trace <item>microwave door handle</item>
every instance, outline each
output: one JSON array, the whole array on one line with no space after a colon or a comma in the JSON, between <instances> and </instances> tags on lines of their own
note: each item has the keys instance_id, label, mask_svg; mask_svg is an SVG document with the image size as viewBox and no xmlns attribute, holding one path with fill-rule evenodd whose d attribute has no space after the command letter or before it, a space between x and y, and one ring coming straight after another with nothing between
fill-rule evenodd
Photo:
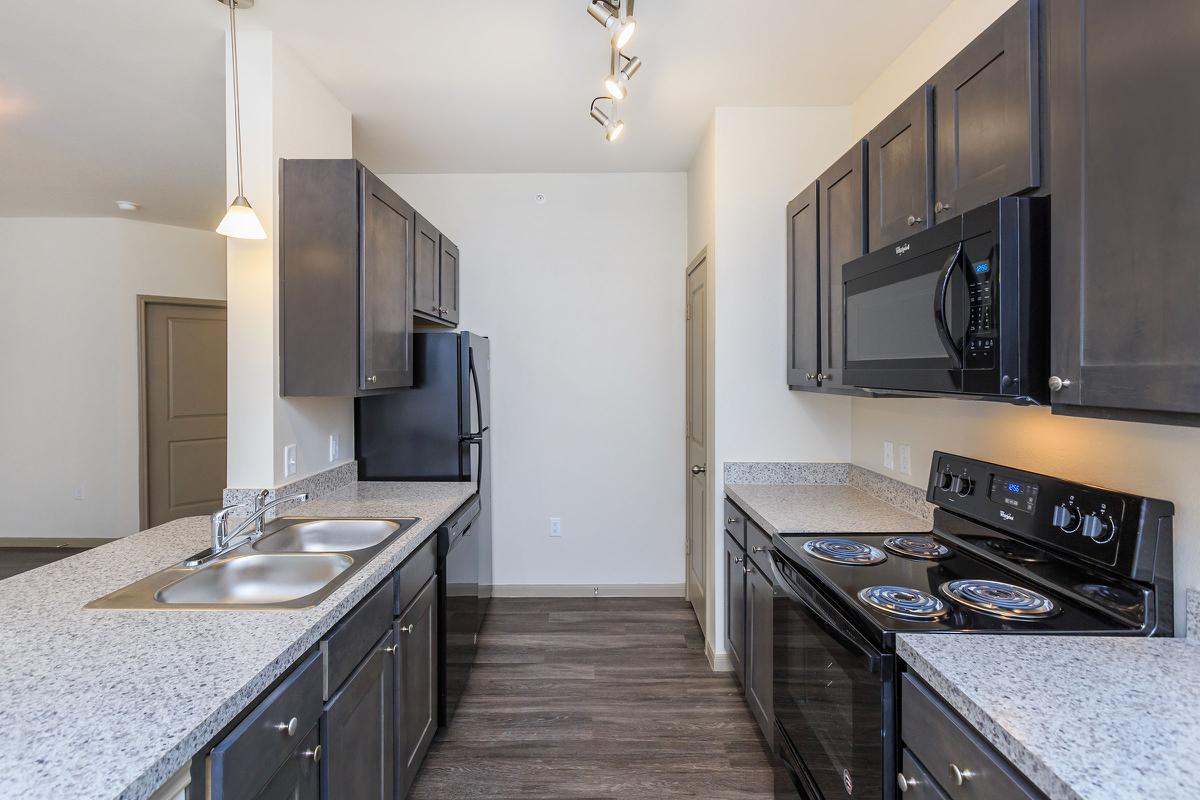
<instances>
[{"instance_id":1,"label":"microwave door handle","mask_svg":"<svg viewBox=\"0 0 1200 800\"><path fill-rule=\"evenodd\" d=\"M961 369L963 365L963 352L955 342L949 327L949 322L946 312L946 302L948 290L955 266L959 263L962 252L962 244L960 241L943 268L942 276L935 295L933 312L938 333L945 350L952 360L955 369Z\"/></svg>"},{"instance_id":2,"label":"microwave door handle","mask_svg":"<svg viewBox=\"0 0 1200 800\"><path fill-rule=\"evenodd\" d=\"M848 648L867 656L872 674L878 672L881 659L879 655L870 648L856 641L834 620L812 602L802 597L792 586L790 581L782 574L777 565L774 557L769 559L774 579L774 585L782 591L788 598L806 608L828 632L832 636L841 642Z\"/></svg>"}]
</instances>

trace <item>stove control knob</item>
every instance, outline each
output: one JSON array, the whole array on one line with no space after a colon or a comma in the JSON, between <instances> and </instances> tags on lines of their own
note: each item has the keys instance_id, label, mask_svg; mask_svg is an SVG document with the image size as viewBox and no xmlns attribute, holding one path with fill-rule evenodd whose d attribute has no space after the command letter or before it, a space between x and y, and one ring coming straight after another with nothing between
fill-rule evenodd
<instances>
[{"instance_id":1,"label":"stove control knob","mask_svg":"<svg viewBox=\"0 0 1200 800\"><path fill-rule=\"evenodd\" d=\"M952 488L960 497L966 497L973 493L974 483L972 479L966 476L956 476L953 481Z\"/></svg>"},{"instance_id":2,"label":"stove control knob","mask_svg":"<svg viewBox=\"0 0 1200 800\"><path fill-rule=\"evenodd\" d=\"M1075 507L1064 504L1058 504L1053 508L1052 523L1053 525L1066 533L1074 533L1079 530L1081 523L1081 517L1079 512Z\"/></svg>"},{"instance_id":3,"label":"stove control knob","mask_svg":"<svg viewBox=\"0 0 1200 800\"><path fill-rule=\"evenodd\" d=\"M950 490L954 480L954 476L948 472L944 472L940 475L938 487L942 490Z\"/></svg>"},{"instance_id":4,"label":"stove control knob","mask_svg":"<svg viewBox=\"0 0 1200 800\"><path fill-rule=\"evenodd\" d=\"M1084 516L1082 523L1082 535L1100 544L1110 541L1114 537L1116 525L1111 516L1102 517L1095 513Z\"/></svg>"}]
</instances>

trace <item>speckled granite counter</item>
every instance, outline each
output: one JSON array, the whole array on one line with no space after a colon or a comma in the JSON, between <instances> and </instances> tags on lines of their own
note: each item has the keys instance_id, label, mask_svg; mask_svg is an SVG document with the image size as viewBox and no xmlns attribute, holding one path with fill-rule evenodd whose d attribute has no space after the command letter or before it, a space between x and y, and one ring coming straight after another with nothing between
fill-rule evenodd
<instances>
[{"instance_id":1,"label":"speckled granite counter","mask_svg":"<svg viewBox=\"0 0 1200 800\"><path fill-rule=\"evenodd\" d=\"M904 634L897 638L898 655L1052 800L1112 800L1116 798L1192 799L1200 796L1200 646L1188 640L1087 637Z\"/></svg>"},{"instance_id":2,"label":"speckled granite counter","mask_svg":"<svg viewBox=\"0 0 1200 800\"><path fill-rule=\"evenodd\" d=\"M786 533L925 532L931 531L931 522L908 513L855 486L846 485L748 484L725 484L725 493L769 534Z\"/></svg>"},{"instance_id":3,"label":"speckled granite counter","mask_svg":"<svg viewBox=\"0 0 1200 800\"><path fill-rule=\"evenodd\" d=\"M317 607L296 611L86 611L83 604L207 547L209 533L206 517L177 520L0 582L0 724L5 744L0 749L0 798L142 800L182 765L374 587L475 491L470 483L354 483L288 512L309 515L389 517L414 516L421 520Z\"/></svg>"}]
</instances>

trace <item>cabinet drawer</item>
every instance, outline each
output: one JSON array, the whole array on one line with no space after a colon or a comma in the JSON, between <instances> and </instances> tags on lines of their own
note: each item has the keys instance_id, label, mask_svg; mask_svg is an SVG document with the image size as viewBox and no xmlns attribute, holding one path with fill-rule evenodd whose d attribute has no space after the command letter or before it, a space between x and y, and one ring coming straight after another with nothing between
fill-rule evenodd
<instances>
[{"instance_id":1,"label":"cabinet drawer","mask_svg":"<svg viewBox=\"0 0 1200 800\"><path fill-rule=\"evenodd\" d=\"M399 617L436 572L436 535L431 535L426 542L410 555L397 571L395 581L395 600L392 614Z\"/></svg>"},{"instance_id":2,"label":"cabinet drawer","mask_svg":"<svg viewBox=\"0 0 1200 800\"><path fill-rule=\"evenodd\" d=\"M744 548L746 544L746 535L745 531L746 521L746 517L744 513L727 498L724 501L725 525L725 530L740 546Z\"/></svg>"},{"instance_id":3,"label":"cabinet drawer","mask_svg":"<svg viewBox=\"0 0 1200 800\"><path fill-rule=\"evenodd\" d=\"M322 659L318 653L312 653L231 732L210 753L210 776L211 796L213 800L237 800L254 796L289 758L302 738L319 720L322 709Z\"/></svg>"},{"instance_id":4,"label":"cabinet drawer","mask_svg":"<svg viewBox=\"0 0 1200 800\"><path fill-rule=\"evenodd\" d=\"M901 696L902 734L903 743L938 782L952 800L1012 800L1019 798L1038 800L1043 796L1032 786L950 708L927 687L907 673L902 676Z\"/></svg>"},{"instance_id":5,"label":"cabinet drawer","mask_svg":"<svg viewBox=\"0 0 1200 800\"><path fill-rule=\"evenodd\" d=\"M321 640L320 649L325 661L324 680L322 700L328 699L349 676L379 640L389 630L393 617L394 589L393 582L389 580L376 589Z\"/></svg>"},{"instance_id":6,"label":"cabinet drawer","mask_svg":"<svg viewBox=\"0 0 1200 800\"><path fill-rule=\"evenodd\" d=\"M949 800L933 778L915 758L908 749L904 749L902 756L901 771L897 776L897 783L904 800Z\"/></svg>"},{"instance_id":7,"label":"cabinet drawer","mask_svg":"<svg viewBox=\"0 0 1200 800\"><path fill-rule=\"evenodd\" d=\"M748 555L765 575L771 575L770 562L771 537L754 522L747 518L745 526L746 533L745 542L745 548Z\"/></svg>"}]
</instances>

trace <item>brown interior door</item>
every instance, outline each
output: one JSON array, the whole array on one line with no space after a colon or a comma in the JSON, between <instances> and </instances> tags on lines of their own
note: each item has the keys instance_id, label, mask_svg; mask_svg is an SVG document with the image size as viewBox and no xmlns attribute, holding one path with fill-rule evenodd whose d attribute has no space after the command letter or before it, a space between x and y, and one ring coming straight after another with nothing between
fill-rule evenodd
<instances>
[{"instance_id":1,"label":"brown interior door","mask_svg":"<svg viewBox=\"0 0 1200 800\"><path fill-rule=\"evenodd\" d=\"M220 508L226 477L227 331L225 306L179 302L146 302L143 321L145 476L145 525L155 526L180 517L209 513Z\"/></svg>"},{"instance_id":2,"label":"brown interior door","mask_svg":"<svg viewBox=\"0 0 1200 800\"><path fill-rule=\"evenodd\" d=\"M687 593L702 628L705 624L706 609L705 600L707 552L707 469L708 457L706 415L706 259L702 257L693 263L687 276L686 387L686 449L688 458L686 524L686 579Z\"/></svg>"}]
</instances>

